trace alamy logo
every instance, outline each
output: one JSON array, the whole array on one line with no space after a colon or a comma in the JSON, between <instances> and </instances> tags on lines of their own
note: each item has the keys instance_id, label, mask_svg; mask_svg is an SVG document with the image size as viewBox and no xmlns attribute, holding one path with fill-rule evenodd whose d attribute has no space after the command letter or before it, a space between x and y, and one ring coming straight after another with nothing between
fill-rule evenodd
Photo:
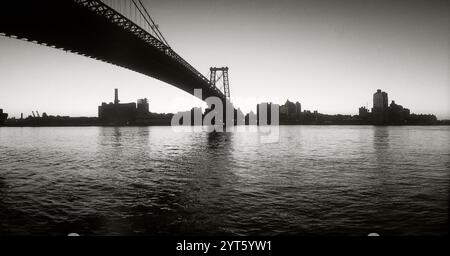
<instances>
[{"instance_id":1,"label":"alamy logo","mask_svg":"<svg viewBox=\"0 0 450 256\"><path fill-rule=\"evenodd\" d=\"M279 105L266 103L258 104L256 115L249 115L245 117L242 112L236 110L231 102L227 99L222 99L218 97L209 97L204 100L208 106L204 114L200 108L195 108L190 111L176 113L172 118L171 123L172 130L176 132L183 132L190 131L201 132L206 131L213 132L257 132L261 143L274 143L279 141ZM194 97L202 99L202 89L194 89Z\"/></svg>"}]
</instances>

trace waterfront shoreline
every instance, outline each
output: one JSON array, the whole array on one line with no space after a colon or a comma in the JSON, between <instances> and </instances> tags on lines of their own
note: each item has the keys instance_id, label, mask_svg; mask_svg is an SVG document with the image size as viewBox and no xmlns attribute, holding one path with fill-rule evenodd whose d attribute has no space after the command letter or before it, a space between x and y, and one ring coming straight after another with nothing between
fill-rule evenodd
<instances>
[{"instance_id":1,"label":"waterfront shoreline","mask_svg":"<svg viewBox=\"0 0 450 256\"><path fill-rule=\"evenodd\" d=\"M6 124L1 127L13 128L42 127L168 127L172 125L161 124L143 125L107 125L95 124L89 125L91 124L83 125L84 124L76 125L20 125L14 125ZM415 124L397 125L391 124L393 125L385 125L363 124L281 124L278 126L359 126L382 127L405 127L412 126L410 127L425 126L427 127L432 126L450 126L450 122L446 123L440 124ZM258 125L238 125L241 126L260 126ZM236 125L232 126L236 128ZM187 126L190 127L195 127L193 126Z\"/></svg>"}]
</instances>

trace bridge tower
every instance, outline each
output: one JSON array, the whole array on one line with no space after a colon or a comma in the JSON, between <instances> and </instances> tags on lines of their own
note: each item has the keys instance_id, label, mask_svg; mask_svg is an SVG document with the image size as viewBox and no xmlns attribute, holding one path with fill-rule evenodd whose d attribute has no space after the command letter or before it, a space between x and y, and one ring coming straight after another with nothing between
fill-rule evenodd
<instances>
[{"instance_id":1,"label":"bridge tower","mask_svg":"<svg viewBox=\"0 0 450 256\"><path fill-rule=\"evenodd\" d=\"M227 99L230 99L229 79L228 72L228 67L211 67L210 70L210 80L211 86L217 87L216 85L222 78L223 84L223 88L224 94ZM217 76L217 72L221 72L219 74L219 76Z\"/></svg>"},{"instance_id":2,"label":"bridge tower","mask_svg":"<svg viewBox=\"0 0 450 256\"><path fill-rule=\"evenodd\" d=\"M236 110L231 102L230 96L229 77L228 73L229 69L228 67L210 67L210 86L216 88L223 93L222 103L223 105L223 120L214 120L214 124L216 121L221 122L225 125L235 125L237 118ZM207 108L204 113L214 110L214 108ZM220 86L221 79L223 81Z\"/></svg>"}]
</instances>

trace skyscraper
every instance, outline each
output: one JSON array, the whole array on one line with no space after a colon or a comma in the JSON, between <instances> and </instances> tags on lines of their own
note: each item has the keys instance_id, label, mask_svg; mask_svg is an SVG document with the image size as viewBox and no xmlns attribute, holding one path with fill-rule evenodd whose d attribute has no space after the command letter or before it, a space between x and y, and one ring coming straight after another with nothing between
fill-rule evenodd
<instances>
[{"instance_id":1,"label":"skyscraper","mask_svg":"<svg viewBox=\"0 0 450 256\"><path fill-rule=\"evenodd\" d=\"M388 114L388 94L378 89L376 93L374 93L373 98L373 106L372 110L373 116L373 120L375 124L384 124L387 122Z\"/></svg>"},{"instance_id":2,"label":"skyscraper","mask_svg":"<svg viewBox=\"0 0 450 256\"><path fill-rule=\"evenodd\" d=\"M376 93L373 96L373 109L386 110L388 107L388 95L387 93L382 91L379 88Z\"/></svg>"}]
</instances>

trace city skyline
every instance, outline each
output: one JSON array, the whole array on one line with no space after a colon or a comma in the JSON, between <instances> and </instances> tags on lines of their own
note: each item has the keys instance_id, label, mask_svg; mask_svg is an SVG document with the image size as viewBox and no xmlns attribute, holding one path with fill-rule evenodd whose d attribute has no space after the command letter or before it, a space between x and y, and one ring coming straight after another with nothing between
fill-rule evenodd
<instances>
[{"instance_id":1,"label":"city skyline","mask_svg":"<svg viewBox=\"0 0 450 256\"><path fill-rule=\"evenodd\" d=\"M32 115L22 116L18 119L14 118L7 120L6 125L20 127L37 126L156 126L199 125L210 126L217 121L229 126L254 125L332 125L450 125L450 120L438 120L434 114L420 114L412 113L408 108L398 104L393 99L389 105L388 93L378 89L373 95L373 104L371 110L365 106L358 108L358 115L347 115L343 114L329 115L316 111L303 110L300 102L292 102L288 100L283 105L270 102L257 103L256 112L243 113L239 108L232 110L233 114L229 117L230 112L226 111L226 120L222 118L220 109L215 114L213 109L223 108L220 98L205 100L214 104L212 108L193 107L192 109L175 113L155 113L150 111L148 98L139 99L135 102L122 102L119 97L119 89L114 89L114 102L103 102L98 107L98 117L74 117L49 114L45 112L32 111ZM0 108L0 115L4 116L0 122L2 126L8 114L4 114Z\"/></svg>"},{"instance_id":2,"label":"city skyline","mask_svg":"<svg viewBox=\"0 0 450 256\"><path fill-rule=\"evenodd\" d=\"M300 113L304 113L311 112L323 114L328 115L341 115L356 116L361 115L361 108L370 111L376 109L375 95L382 92L387 98L387 93L378 88L373 97L373 101L362 106L356 110L356 114L352 113L324 113L319 111L313 107L311 108L302 108L302 103L298 100L287 98L283 102L275 101L268 101L267 103L279 105L280 109L280 113L287 111L287 104L293 104L297 109ZM149 104L150 100L144 97L138 98L135 100L126 101L118 100L118 88L115 88L114 100L105 100L101 101L101 105L108 104L117 104L120 102L126 104L139 104L139 102L145 101L147 106L147 111L157 114L175 114L181 112L189 111L193 109L197 108L203 111L207 109L206 103L202 102L199 107L199 105L194 105L189 109L181 109L177 111L173 112L157 112L149 108ZM34 117L35 111L38 116L39 114L38 110L33 109L28 113L21 113L17 116L11 115L8 113L9 118L14 118L14 119L30 117ZM382 104L386 106L390 104L395 104L397 101L390 98L388 99L384 99ZM45 110L40 112L46 115L57 116L72 116L58 113L52 113L48 114ZM246 112L243 110L243 114L257 114L257 107L253 108ZM413 112L413 114L422 115L432 115L437 116L433 113L421 113ZM98 112L93 116L79 116L82 117L100 117L100 112ZM193 101L200 101L192 96L191 96ZM438 120L450 120L443 118L438 118ZM266 102L257 102L256 105L258 105ZM242 111L242 109L238 106L234 106L238 109Z\"/></svg>"},{"instance_id":3,"label":"city skyline","mask_svg":"<svg viewBox=\"0 0 450 256\"><path fill-rule=\"evenodd\" d=\"M188 7L179 1L146 1L147 5L175 50L206 76L210 66L230 66L231 97L245 113L254 110L255 103L266 101L282 104L287 99L301 102L304 109L330 114L347 114L356 115L358 108L371 102L371 93L380 88L390 93L391 97L409 107L415 113L434 114L440 119L450 119L448 61L449 45L448 15L449 5L443 1L399 1L391 4L381 1L376 3L344 1L340 4L286 1L276 4L266 1L240 3L236 1L192 1ZM148 98L151 111L162 113L172 113L204 105L200 100L192 104L190 95L162 82L122 68L70 53L10 38L0 37L0 99L1 107L12 117L19 117L21 112L27 115L33 110L72 116L96 116L95 108L113 88L121 88L123 102L133 102L140 98ZM186 31L193 36L186 37Z\"/></svg>"},{"instance_id":4,"label":"city skyline","mask_svg":"<svg viewBox=\"0 0 450 256\"><path fill-rule=\"evenodd\" d=\"M227 254L278 255L283 248L296 254L303 252L301 238L334 236L371 237L432 236L437 238L448 235L450 187L450 0L132 0L44 0L31 2L7 1L0 9L0 220L0 236L98 237L107 236L145 237L145 246L153 251L183 254Z\"/></svg>"}]
</instances>

